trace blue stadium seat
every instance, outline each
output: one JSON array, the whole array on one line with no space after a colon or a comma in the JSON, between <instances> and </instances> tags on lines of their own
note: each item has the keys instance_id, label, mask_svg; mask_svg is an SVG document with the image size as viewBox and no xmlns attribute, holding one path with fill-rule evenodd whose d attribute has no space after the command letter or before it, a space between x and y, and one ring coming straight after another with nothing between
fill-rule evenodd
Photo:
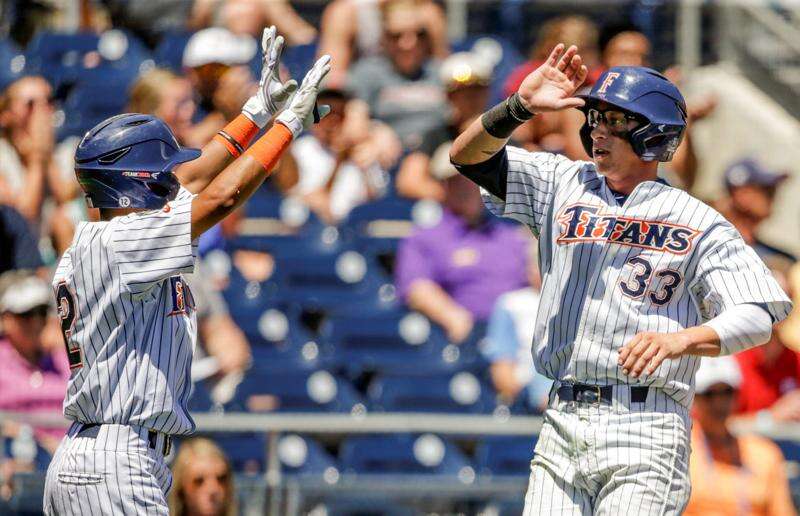
<instances>
[{"instance_id":1,"label":"blue stadium seat","mask_svg":"<svg viewBox=\"0 0 800 516\"><path fill-rule=\"evenodd\" d=\"M530 462L533 456L533 452L538 436L503 436L501 437L488 437L479 443L475 452L475 462L478 473L482 475L503 476L522 476L527 477L530 473Z\"/></svg>"},{"instance_id":2,"label":"blue stadium seat","mask_svg":"<svg viewBox=\"0 0 800 516\"><path fill-rule=\"evenodd\" d=\"M279 252L276 258L276 268L284 284L283 296L289 301L305 307L321 310L327 310L343 304L356 303L375 295L376 290L383 284L382 279L377 270L377 265L361 254L355 251L345 251L334 255L284 255Z\"/></svg>"},{"instance_id":3,"label":"blue stadium seat","mask_svg":"<svg viewBox=\"0 0 800 516\"><path fill-rule=\"evenodd\" d=\"M516 500L498 500L490 502L482 507L478 512L478 514L483 514L495 516L518 516L524 512L524 501Z\"/></svg>"},{"instance_id":4,"label":"blue stadium seat","mask_svg":"<svg viewBox=\"0 0 800 516\"><path fill-rule=\"evenodd\" d=\"M447 475L451 477L460 477L474 472L468 459L455 445L440 437L430 434L417 435L405 434L396 435L364 436L350 437L344 440L340 448L340 462L345 473L377 475L386 474L429 475Z\"/></svg>"},{"instance_id":5,"label":"blue stadium seat","mask_svg":"<svg viewBox=\"0 0 800 516\"><path fill-rule=\"evenodd\" d=\"M55 90L81 82L97 85L101 84L103 78L113 75L130 83L139 73L141 64L150 56L145 46L131 34L118 30L106 31L100 36L93 33L61 33L42 31L37 34L28 46L26 56L28 71L41 74L53 85Z\"/></svg>"},{"instance_id":6,"label":"blue stadium seat","mask_svg":"<svg viewBox=\"0 0 800 516\"><path fill-rule=\"evenodd\" d=\"M348 239L352 239L357 247L363 252L375 255L388 252L394 253L400 240L410 235L414 226L414 208L420 204L405 199L393 198L387 198L355 207L350 213L342 225Z\"/></svg>"},{"instance_id":7,"label":"blue stadium seat","mask_svg":"<svg viewBox=\"0 0 800 516\"><path fill-rule=\"evenodd\" d=\"M26 60L22 51L9 39L0 39L0 91L2 91L12 82L21 76L25 68Z\"/></svg>"},{"instance_id":8,"label":"blue stadium seat","mask_svg":"<svg viewBox=\"0 0 800 516\"><path fill-rule=\"evenodd\" d=\"M252 411L317 412L350 412L357 406L365 406L361 397L350 383L325 370L307 371L268 371L250 370L238 388L233 400L226 405L227 409L235 411ZM274 397L277 403L274 407L269 396Z\"/></svg>"},{"instance_id":9,"label":"blue stadium seat","mask_svg":"<svg viewBox=\"0 0 800 516\"><path fill-rule=\"evenodd\" d=\"M155 50L153 56L157 65L160 67L167 68L177 73L182 73L183 68L182 64L184 50L188 41L192 37L192 32L168 32L163 35L161 40Z\"/></svg>"},{"instance_id":10,"label":"blue stadium seat","mask_svg":"<svg viewBox=\"0 0 800 516\"><path fill-rule=\"evenodd\" d=\"M71 90L64 105L65 119L64 125L59 129L59 140L69 136L81 136L87 131L106 118L123 112L127 101L128 80L110 76L97 83L88 82L81 82Z\"/></svg>"},{"instance_id":11,"label":"blue stadium seat","mask_svg":"<svg viewBox=\"0 0 800 516\"><path fill-rule=\"evenodd\" d=\"M231 463L233 469L237 472L252 475L262 474L266 469L266 463L265 459L267 449L265 436L261 433L244 433L240 434L222 433L205 436L215 442L225 453ZM176 448L179 448L180 444L179 442Z\"/></svg>"},{"instance_id":12,"label":"blue stadium seat","mask_svg":"<svg viewBox=\"0 0 800 516\"><path fill-rule=\"evenodd\" d=\"M381 375L373 379L368 389L368 396L373 410L392 412L436 412L459 413L491 413L496 405L494 393L490 385L468 371L443 375Z\"/></svg>"},{"instance_id":13,"label":"blue stadium seat","mask_svg":"<svg viewBox=\"0 0 800 516\"><path fill-rule=\"evenodd\" d=\"M383 499L380 495L366 496L356 499L349 497L328 497L319 503L309 506L309 510L308 514L324 514L327 516L418 516L420 512L414 508L401 506L398 502Z\"/></svg>"},{"instance_id":14,"label":"blue stadium seat","mask_svg":"<svg viewBox=\"0 0 800 516\"><path fill-rule=\"evenodd\" d=\"M788 461L800 462L800 445L797 441L789 440L775 440L775 442L780 448L783 454L785 459Z\"/></svg>"},{"instance_id":15,"label":"blue stadium seat","mask_svg":"<svg viewBox=\"0 0 800 516\"><path fill-rule=\"evenodd\" d=\"M337 363L345 364L350 373L357 374L363 370L381 371L412 368L416 370L427 370L437 364L441 351L444 346L444 338L441 331L420 314L407 312L391 312L364 317L354 310L352 314L329 316L323 323L320 330L324 345L323 352L334 358Z\"/></svg>"},{"instance_id":16,"label":"blue stadium seat","mask_svg":"<svg viewBox=\"0 0 800 516\"><path fill-rule=\"evenodd\" d=\"M209 390L205 382L203 381L197 381L193 383L191 396L189 400L188 407L189 411L203 412L207 412L212 410L214 404L211 398Z\"/></svg>"},{"instance_id":17,"label":"blue stadium seat","mask_svg":"<svg viewBox=\"0 0 800 516\"><path fill-rule=\"evenodd\" d=\"M313 439L295 434L281 435L277 444L277 454L284 474L308 477L313 476L323 477L332 475L337 476L340 468L335 458L328 453L324 448Z\"/></svg>"},{"instance_id":18,"label":"blue stadium seat","mask_svg":"<svg viewBox=\"0 0 800 516\"><path fill-rule=\"evenodd\" d=\"M290 76L296 79L300 83L305 74L313 64L315 60L317 49L317 43L288 46L284 49L281 61L286 66L290 73ZM259 52L257 67L255 71L257 77L260 72L261 67L260 58L260 50Z\"/></svg>"}]
</instances>

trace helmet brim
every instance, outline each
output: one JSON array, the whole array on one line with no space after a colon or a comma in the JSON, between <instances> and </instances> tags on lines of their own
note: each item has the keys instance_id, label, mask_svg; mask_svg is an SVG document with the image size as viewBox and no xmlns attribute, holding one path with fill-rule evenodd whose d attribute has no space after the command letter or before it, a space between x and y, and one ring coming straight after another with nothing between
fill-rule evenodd
<instances>
[{"instance_id":1,"label":"helmet brim","mask_svg":"<svg viewBox=\"0 0 800 516\"><path fill-rule=\"evenodd\" d=\"M172 169L178 165L196 159L201 156L202 152L201 150L192 148L181 148L171 157L170 161L165 164L163 170L167 171Z\"/></svg>"}]
</instances>

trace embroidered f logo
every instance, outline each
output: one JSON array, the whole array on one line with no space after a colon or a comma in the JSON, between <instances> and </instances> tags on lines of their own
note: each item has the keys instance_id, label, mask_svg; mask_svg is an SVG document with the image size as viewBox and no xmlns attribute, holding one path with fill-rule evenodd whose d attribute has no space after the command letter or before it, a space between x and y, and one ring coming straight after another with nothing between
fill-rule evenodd
<instances>
[{"instance_id":1,"label":"embroidered f logo","mask_svg":"<svg viewBox=\"0 0 800 516\"><path fill-rule=\"evenodd\" d=\"M620 75L620 73L614 72L609 72L606 76L603 82L600 87L597 91L598 94L605 94L607 89Z\"/></svg>"}]
</instances>

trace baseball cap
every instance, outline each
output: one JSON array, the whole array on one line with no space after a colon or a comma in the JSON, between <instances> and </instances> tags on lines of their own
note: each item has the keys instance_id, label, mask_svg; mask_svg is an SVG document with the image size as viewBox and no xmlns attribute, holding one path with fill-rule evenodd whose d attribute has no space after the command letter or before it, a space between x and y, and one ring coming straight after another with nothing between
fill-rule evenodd
<instances>
[{"instance_id":1,"label":"baseball cap","mask_svg":"<svg viewBox=\"0 0 800 516\"><path fill-rule=\"evenodd\" d=\"M257 53L257 42L251 35L236 35L226 29L218 27L213 27L201 30L192 35L184 49L183 58L183 67L193 68L212 63L218 63L228 65L239 65L248 63Z\"/></svg>"},{"instance_id":2,"label":"baseball cap","mask_svg":"<svg viewBox=\"0 0 800 516\"><path fill-rule=\"evenodd\" d=\"M36 276L31 274L19 274L15 272L10 276L4 275L3 281L4 287L0 296L0 313L10 312L16 314L23 314L35 308L43 306L49 307L53 302L53 295L52 291L44 281Z\"/></svg>"},{"instance_id":3,"label":"baseball cap","mask_svg":"<svg viewBox=\"0 0 800 516\"><path fill-rule=\"evenodd\" d=\"M724 175L726 187L729 189L736 187L748 185L754 185L766 187L773 187L778 185L789 176L785 173L775 173L764 168L754 160L750 158L747 158L734 163L727 168Z\"/></svg>"},{"instance_id":4,"label":"baseball cap","mask_svg":"<svg viewBox=\"0 0 800 516\"><path fill-rule=\"evenodd\" d=\"M734 388L738 388L741 383L741 373L737 360L731 356L720 356L718 357L705 357L701 358L700 365L695 376L695 389L698 394L702 394L715 384L721 383L726 384Z\"/></svg>"},{"instance_id":5,"label":"baseball cap","mask_svg":"<svg viewBox=\"0 0 800 516\"><path fill-rule=\"evenodd\" d=\"M492 67L476 54L471 52L458 52L450 56L442 62L440 69L440 79L442 83L448 91L452 91L462 87L477 85L484 86L489 86L492 71Z\"/></svg>"},{"instance_id":6,"label":"baseball cap","mask_svg":"<svg viewBox=\"0 0 800 516\"><path fill-rule=\"evenodd\" d=\"M452 177L458 174L457 170L450 161L449 152L453 142L452 141L448 141L441 144L434 152L430 159L429 169L432 176L439 181L443 181Z\"/></svg>"}]
</instances>

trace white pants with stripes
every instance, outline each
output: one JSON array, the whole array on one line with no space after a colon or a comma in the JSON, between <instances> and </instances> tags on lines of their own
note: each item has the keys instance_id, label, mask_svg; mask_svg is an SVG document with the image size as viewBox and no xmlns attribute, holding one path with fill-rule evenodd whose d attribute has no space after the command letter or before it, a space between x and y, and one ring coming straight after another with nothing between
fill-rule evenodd
<instances>
[{"instance_id":1,"label":"white pants with stripes","mask_svg":"<svg viewBox=\"0 0 800 516\"><path fill-rule=\"evenodd\" d=\"M103 425L91 428L79 433L81 424L74 423L56 451L47 473L44 496L44 511L46 515L109 515L113 514L156 515L168 516L169 512L165 495L171 486L172 477L162 455L148 446L148 429L122 425ZM163 450L163 435L159 434L156 449Z\"/></svg>"},{"instance_id":2,"label":"white pants with stripes","mask_svg":"<svg viewBox=\"0 0 800 516\"><path fill-rule=\"evenodd\" d=\"M559 401L555 387L551 392L550 405L544 416L544 424L535 449L523 516L546 515L680 515L689 501L690 485L688 472L691 421L687 409L659 390L651 389L645 403L630 403L630 389L623 386L615 389L613 405Z\"/></svg>"}]
</instances>

